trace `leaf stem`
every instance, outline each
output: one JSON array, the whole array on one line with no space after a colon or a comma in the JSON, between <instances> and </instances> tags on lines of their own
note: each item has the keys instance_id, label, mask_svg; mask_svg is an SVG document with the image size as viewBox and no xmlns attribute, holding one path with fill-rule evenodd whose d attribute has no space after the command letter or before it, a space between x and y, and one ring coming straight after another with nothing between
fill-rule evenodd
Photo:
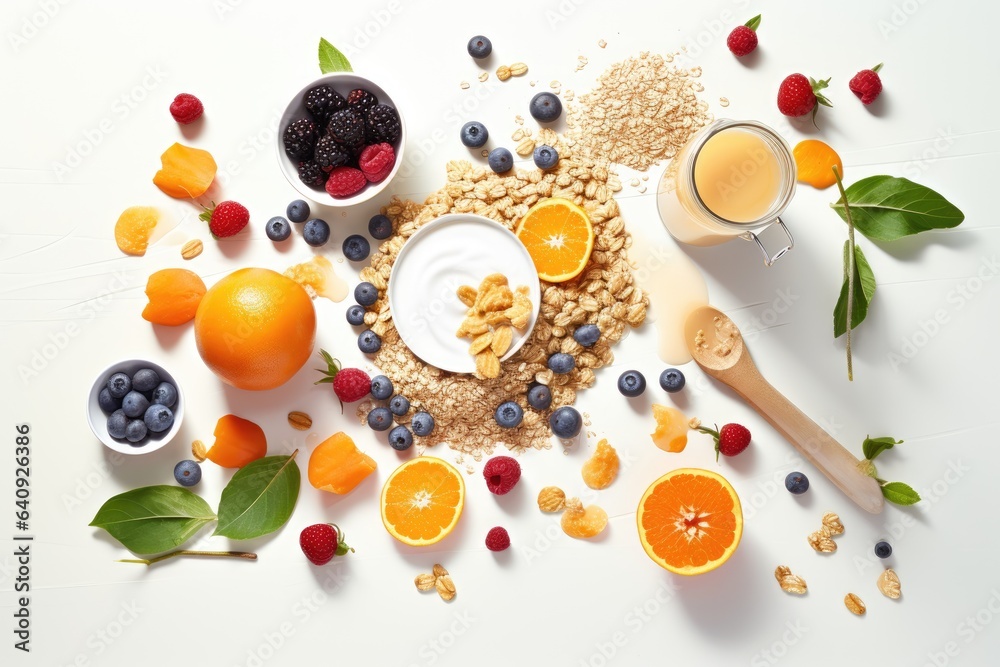
<instances>
[{"instance_id":1,"label":"leaf stem","mask_svg":"<svg viewBox=\"0 0 1000 667\"><path fill-rule=\"evenodd\" d=\"M849 381L853 381L852 343L852 323L854 299L854 277L856 269L855 230L846 192L839 171L836 166L832 167L844 206L845 215L848 227L848 287L846 309L846 349L848 377Z\"/></svg>"},{"instance_id":2,"label":"leaf stem","mask_svg":"<svg viewBox=\"0 0 1000 667\"><path fill-rule=\"evenodd\" d=\"M121 559L117 562L143 564L149 566L162 561L181 556L214 557L221 557L237 558L249 560L257 560L257 554L249 552L225 551L207 551L185 550L178 550L149 559Z\"/></svg>"}]
</instances>

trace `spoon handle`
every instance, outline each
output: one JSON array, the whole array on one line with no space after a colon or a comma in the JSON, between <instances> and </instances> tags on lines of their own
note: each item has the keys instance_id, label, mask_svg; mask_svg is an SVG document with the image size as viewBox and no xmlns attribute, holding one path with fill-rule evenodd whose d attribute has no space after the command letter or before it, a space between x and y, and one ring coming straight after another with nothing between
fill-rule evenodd
<instances>
[{"instance_id":1,"label":"spoon handle","mask_svg":"<svg viewBox=\"0 0 1000 667\"><path fill-rule=\"evenodd\" d=\"M879 513L883 510L884 499L877 481L860 470L858 459L786 398L761 376L755 373L744 375L743 381L732 387L807 459L861 508L871 513Z\"/></svg>"}]
</instances>

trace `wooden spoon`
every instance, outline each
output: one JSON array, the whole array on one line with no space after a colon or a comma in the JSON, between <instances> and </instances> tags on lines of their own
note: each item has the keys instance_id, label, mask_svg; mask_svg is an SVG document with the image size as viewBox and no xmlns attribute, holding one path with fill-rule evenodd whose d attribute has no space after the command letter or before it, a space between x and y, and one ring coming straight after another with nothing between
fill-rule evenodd
<instances>
[{"instance_id":1,"label":"wooden spoon","mask_svg":"<svg viewBox=\"0 0 1000 667\"><path fill-rule=\"evenodd\" d=\"M860 468L858 459L796 407L761 376L744 344L741 333L731 319L716 309L706 306L693 311L685 322L685 340L696 363L709 375L730 387L758 412L806 458L861 508L871 513L880 513L885 502L878 482L864 473Z\"/></svg>"}]
</instances>

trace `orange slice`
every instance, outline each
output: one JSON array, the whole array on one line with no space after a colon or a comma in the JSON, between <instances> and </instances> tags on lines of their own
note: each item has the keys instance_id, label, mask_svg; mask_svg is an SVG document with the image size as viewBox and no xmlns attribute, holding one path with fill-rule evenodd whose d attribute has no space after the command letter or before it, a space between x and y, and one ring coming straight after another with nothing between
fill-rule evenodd
<instances>
[{"instance_id":1,"label":"orange slice","mask_svg":"<svg viewBox=\"0 0 1000 667\"><path fill-rule=\"evenodd\" d=\"M810 185L818 189L824 189L836 184L836 179L833 172L834 165L843 178L843 166L840 156L832 147L820 140L809 139L800 142L793 148L793 154L797 167L797 180Z\"/></svg>"},{"instance_id":2,"label":"orange slice","mask_svg":"<svg viewBox=\"0 0 1000 667\"><path fill-rule=\"evenodd\" d=\"M515 234L529 252L540 278L548 282L559 283L573 279L584 270L592 253L594 242L594 231L587 212L569 200L558 198L548 198L534 205L518 223Z\"/></svg>"},{"instance_id":3,"label":"orange slice","mask_svg":"<svg viewBox=\"0 0 1000 667\"><path fill-rule=\"evenodd\" d=\"M393 537L409 546L425 546L437 543L451 533L461 516L464 504L465 486L462 476L453 466L438 458L422 456L404 463L391 474L383 486L381 497L381 513L384 526Z\"/></svg>"},{"instance_id":4,"label":"orange slice","mask_svg":"<svg viewBox=\"0 0 1000 667\"><path fill-rule=\"evenodd\" d=\"M642 497L637 512L637 521L640 540L648 556L663 568L680 575L696 575L711 571L726 562L738 547L743 531L743 519L740 501L734 489L726 479L714 472L692 468L681 468L666 474L651 484Z\"/></svg>"}]
</instances>

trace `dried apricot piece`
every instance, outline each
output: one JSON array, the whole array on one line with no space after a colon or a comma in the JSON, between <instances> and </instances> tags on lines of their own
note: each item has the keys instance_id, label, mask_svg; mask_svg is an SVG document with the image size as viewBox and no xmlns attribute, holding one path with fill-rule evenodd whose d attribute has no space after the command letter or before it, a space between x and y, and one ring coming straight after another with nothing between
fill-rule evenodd
<instances>
[{"instance_id":1,"label":"dried apricot piece","mask_svg":"<svg viewBox=\"0 0 1000 667\"><path fill-rule=\"evenodd\" d=\"M578 498L572 498L566 501L565 510L561 519L561 526L564 532L572 538L583 539L594 537L601 533L608 524L608 516L603 509L595 505L584 507Z\"/></svg>"},{"instance_id":2,"label":"dried apricot piece","mask_svg":"<svg viewBox=\"0 0 1000 667\"><path fill-rule=\"evenodd\" d=\"M145 292L149 301L142 313L142 318L154 324L173 326L184 324L194 318L198 307L206 291L206 286L198 275L188 270L175 268L157 271L149 276Z\"/></svg>"},{"instance_id":3,"label":"dried apricot piece","mask_svg":"<svg viewBox=\"0 0 1000 667\"><path fill-rule=\"evenodd\" d=\"M596 490L604 489L612 483L618 474L620 463L616 450L610 445L606 439L602 439L598 442L595 452L584 464L582 470L582 477L587 486Z\"/></svg>"},{"instance_id":4,"label":"dried apricot piece","mask_svg":"<svg viewBox=\"0 0 1000 667\"><path fill-rule=\"evenodd\" d=\"M656 447L669 452L680 452L685 449L687 442L688 420L681 411L673 407L653 404L653 411L657 424L655 432L650 435Z\"/></svg>"},{"instance_id":5,"label":"dried apricot piece","mask_svg":"<svg viewBox=\"0 0 1000 667\"><path fill-rule=\"evenodd\" d=\"M346 433L338 432L326 439L313 450L308 463L308 477L311 484L317 489L341 495L349 493L376 469L377 464L371 457L358 450L354 442Z\"/></svg>"},{"instance_id":6,"label":"dried apricot piece","mask_svg":"<svg viewBox=\"0 0 1000 667\"><path fill-rule=\"evenodd\" d=\"M223 467L232 468L240 468L253 461L265 456L267 449L266 437L262 429L255 423L228 413L219 419L214 432L215 442L206 454L206 458Z\"/></svg>"},{"instance_id":7,"label":"dried apricot piece","mask_svg":"<svg viewBox=\"0 0 1000 667\"><path fill-rule=\"evenodd\" d=\"M151 236L155 227L159 220L159 210L153 207L135 206L128 208L121 214L116 223L114 232L116 242L120 250L128 255L141 256L145 254Z\"/></svg>"},{"instance_id":8,"label":"dried apricot piece","mask_svg":"<svg viewBox=\"0 0 1000 667\"><path fill-rule=\"evenodd\" d=\"M196 198L204 194L212 184L217 172L217 165L212 155L207 151L174 143L161 156L161 169L154 175L153 182L167 195L177 198Z\"/></svg>"},{"instance_id":9,"label":"dried apricot piece","mask_svg":"<svg viewBox=\"0 0 1000 667\"><path fill-rule=\"evenodd\" d=\"M809 139L798 143L793 150L793 154L797 167L797 180L810 185L818 189L826 189L837 182L833 172L833 167L836 166L839 174L843 175L843 167L840 155L830 146L821 140Z\"/></svg>"}]
</instances>

